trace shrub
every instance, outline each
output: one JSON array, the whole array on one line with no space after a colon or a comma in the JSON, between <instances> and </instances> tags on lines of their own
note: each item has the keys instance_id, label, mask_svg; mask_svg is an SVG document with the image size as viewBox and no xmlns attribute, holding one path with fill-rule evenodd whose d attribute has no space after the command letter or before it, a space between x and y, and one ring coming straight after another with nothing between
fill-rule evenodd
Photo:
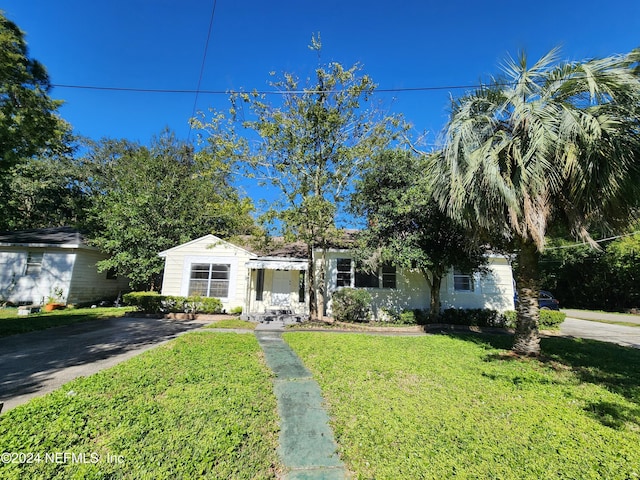
<instances>
[{"instance_id":1,"label":"shrub","mask_svg":"<svg viewBox=\"0 0 640 480\"><path fill-rule=\"evenodd\" d=\"M201 298L197 309L197 313L214 314L221 313L223 310L223 306L221 300L218 298L206 297Z\"/></svg>"},{"instance_id":2,"label":"shrub","mask_svg":"<svg viewBox=\"0 0 640 480\"><path fill-rule=\"evenodd\" d=\"M549 310L540 310L540 328L545 329L559 329L560 325L566 318L566 314L562 312Z\"/></svg>"},{"instance_id":3,"label":"shrub","mask_svg":"<svg viewBox=\"0 0 640 480\"><path fill-rule=\"evenodd\" d=\"M182 313L186 311L186 297L178 296L165 296L162 302L163 307L163 311L167 312L176 313Z\"/></svg>"},{"instance_id":4,"label":"shrub","mask_svg":"<svg viewBox=\"0 0 640 480\"><path fill-rule=\"evenodd\" d=\"M237 307L235 307L230 310L229 313L233 315L238 315L242 314L243 308L239 306Z\"/></svg>"},{"instance_id":5,"label":"shrub","mask_svg":"<svg viewBox=\"0 0 640 480\"><path fill-rule=\"evenodd\" d=\"M539 329L547 329L551 330L558 329L566 317L566 314L562 312L549 310L540 310L540 316ZM517 311L510 310L503 313L505 320L505 326L512 328L516 327Z\"/></svg>"},{"instance_id":6,"label":"shrub","mask_svg":"<svg viewBox=\"0 0 640 480\"><path fill-rule=\"evenodd\" d=\"M443 311L437 321L443 323L457 325L462 325L486 327L505 327L505 317L495 310L485 309L459 309L451 308Z\"/></svg>"},{"instance_id":7,"label":"shrub","mask_svg":"<svg viewBox=\"0 0 640 480\"><path fill-rule=\"evenodd\" d=\"M416 325L418 322L415 314L414 311L410 310L406 310L402 312L401 312L399 317L399 321L398 323L405 325Z\"/></svg>"},{"instance_id":8,"label":"shrub","mask_svg":"<svg viewBox=\"0 0 640 480\"><path fill-rule=\"evenodd\" d=\"M398 312L384 308L382 309L383 315L383 321L390 323L402 325L413 325L417 324L417 318L415 312L412 310L403 310L402 312Z\"/></svg>"},{"instance_id":9,"label":"shrub","mask_svg":"<svg viewBox=\"0 0 640 480\"><path fill-rule=\"evenodd\" d=\"M165 312L178 313L198 313L213 314L222 312L223 306L221 300L217 298L193 296L192 297L172 296L165 296L161 295L156 292L133 292L123 295L123 302L127 305L136 306L138 310L147 313L161 313Z\"/></svg>"},{"instance_id":10,"label":"shrub","mask_svg":"<svg viewBox=\"0 0 640 480\"><path fill-rule=\"evenodd\" d=\"M425 325L429 323L430 319L430 313L428 309L414 309L413 312L414 312L414 316L418 325Z\"/></svg>"},{"instance_id":11,"label":"shrub","mask_svg":"<svg viewBox=\"0 0 640 480\"><path fill-rule=\"evenodd\" d=\"M344 288L337 291L333 294L333 315L336 320L347 322L368 322L370 318L370 313L371 295L365 290L349 288Z\"/></svg>"},{"instance_id":12,"label":"shrub","mask_svg":"<svg viewBox=\"0 0 640 480\"><path fill-rule=\"evenodd\" d=\"M124 305L136 306L138 310L147 313L158 313L162 311L162 301L165 298L156 292L132 292L124 295L123 298Z\"/></svg>"}]
</instances>

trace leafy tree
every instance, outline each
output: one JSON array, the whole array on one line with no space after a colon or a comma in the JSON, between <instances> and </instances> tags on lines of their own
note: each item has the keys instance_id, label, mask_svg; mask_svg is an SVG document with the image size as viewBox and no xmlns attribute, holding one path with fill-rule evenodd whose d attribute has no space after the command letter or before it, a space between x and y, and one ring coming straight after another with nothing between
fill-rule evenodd
<instances>
[{"instance_id":1,"label":"leafy tree","mask_svg":"<svg viewBox=\"0 0 640 480\"><path fill-rule=\"evenodd\" d=\"M70 128L56 113L62 102L50 98L48 94L50 87L48 75L42 64L29 57L24 35L17 25L9 20L0 11L0 175L14 164L28 158L43 154L62 152L66 150Z\"/></svg>"},{"instance_id":2,"label":"leafy tree","mask_svg":"<svg viewBox=\"0 0 640 480\"><path fill-rule=\"evenodd\" d=\"M372 158L364 167L364 174L356 183L352 203L353 212L367 219L367 228L360 233L359 257L374 270L381 264L388 263L400 268L417 268L422 272L430 289L430 313L435 318L441 313L440 290L443 278L452 266L465 271L479 270L486 262L486 249L458 224L445 215L435 201L423 176L427 161L423 158L406 151L391 151L387 150Z\"/></svg>"},{"instance_id":3,"label":"leafy tree","mask_svg":"<svg viewBox=\"0 0 640 480\"><path fill-rule=\"evenodd\" d=\"M628 225L640 198L640 114L640 80L633 70L633 59L628 56L617 56L580 62L556 62L558 52L554 50L530 67L524 54L517 61L509 60L505 67L505 76L455 101L445 136L445 149L438 161L434 161L432 174L436 197L452 217L511 240L517 254L516 276L519 298L518 316L514 352L536 355L540 352L538 326L539 255L544 248L549 225L564 223L579 237L591 242L590 230L595 227L606 229L620 224Z\"/></svg>"},{"instance_id":4,"label":"leafy tree","mask_svg":"<svg viewBox=\"0 0 640 480\"><path fill-rule=\"evenodd\" d=\"M235 139L214 134L208 144L195 153L189 144L177 140L171 132L166 131L145 147L126 141L104 140L95 144L84 160L89 180L88 189L93 200L90 222L92 243L113 256L99 263L100 270L114 269L117 274L127 276L135 288L158 289L163 263L157 254L161 251L205 234L212 233L225 237L248 232L254 224L251 217L252 203L247 199L240 199L228 180L233 158L228 150L238 143Z\"/></svg>"},{"instance_id":5,"label":"leafy tree","mask_svg":"<svg viewBox=\"0 0 640 480\"><path fill-rule=\"evenodd\" d=\"M367 159L388 145L400 123L398 118L386 115L369 103L375 86L369 76L361 74L361 67L357 64L347 69L337 62L317 66L313 81L308 79L305 87L292 73L286 73L270 85L281 91L281 104L275 105L269 102L264 95L244 94L235 99L234 111L239 112L245 101L254 117L244 122L244 126L258 133L260 146L249 161L252 174L276 187L281 197L272 204L263 217L266 223L274 222L281 225L287 237L300 240L307 244L309 252L318 251L323 258L326 250L339 236L336 221L350 189L352 180ZM317 273L310 257L308 286L311 299L310 308L312 317L323 315L325 274L323 261ZM319 52L321 48L319 38L313 38L311 49Z\"/></svg>"},{"instance_id":6,"label":"leafy tree","mask_svg":"<svg viewBox=\"0 0 640 480\"><path fill-rule=\"evenodd\" d=\"M81 170L72 158L55 156L27 160L10 167L0 179L0 230L16 230L62 226L72 226L81 227L89 200L82 188L83 182Z\"/></svg>"},{"instance_id":7,"label":"leafy tree","mask_svg":"<svg viewBox=\"0 0 640 480\"><path fill-rule=\"evenodd\" d=\"M640 307L640 234L632 234L600 244L604 247L598 250L561 239L551 239L550 247L545 249L540 261L541 273L541 285L555 292L562 305L567 307L617 311L623 311ZM636 225L633 231L638 232L640 225Z\"/></svg>"}]
</instances>

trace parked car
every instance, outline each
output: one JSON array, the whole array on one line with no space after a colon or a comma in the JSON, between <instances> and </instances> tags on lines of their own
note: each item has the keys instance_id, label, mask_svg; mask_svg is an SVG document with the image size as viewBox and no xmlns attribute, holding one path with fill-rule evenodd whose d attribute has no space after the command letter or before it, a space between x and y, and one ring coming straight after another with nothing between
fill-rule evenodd
<instances>
[{"instance_id":1,"label":"parked car","mask_svg":"<svg viewBox=\"0 0 640 480\"><path fill-rule=\"evenodd\" d=\"M541 310L559 310L559 301L548 291L544 290L540 290L539 293L538 303ZM516 290L514 302L515 301L516 310L518 303L518 295Z\"/></svg>"}]
</instances>

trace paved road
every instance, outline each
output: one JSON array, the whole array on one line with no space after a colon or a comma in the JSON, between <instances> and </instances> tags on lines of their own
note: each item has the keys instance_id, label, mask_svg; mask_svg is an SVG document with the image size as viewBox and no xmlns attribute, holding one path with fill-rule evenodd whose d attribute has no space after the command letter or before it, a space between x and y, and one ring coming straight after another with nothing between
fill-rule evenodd
<instances>
[{"instance_id":1,"label":"paved road","mask_svg":"<svg viewBox=\"0 0 640 480\"><path fill-rule=\"evenodd\" d=\"M109 367L190 330L200 327L211 321L181 321L160 319L122 318L98 320L18 335L0 338L0 402L4 402L2 413L35 397L42 395L80 376L87 376Z\"/></svg>"},{"instance_id":2,"label":"paved road","mask_svg":"<svg viewBox=\"0 0 640 480\"><path fill-rule=\"evenodd\" d=\"M610 324L593 321L583 320L567 317L560 327L560 333L567 336L604 341L615 343L636 348L640 348L640 327L634 327Z\"/></svg>"},{"instance_id":3,"label":"paved road","mask_svg":"<svg viewBox=\"0 0 640 480\"><path fill-rule=\"evenodd\" d=\"M640 324L640 315L624 314L582 310L562 309L561 311L565 313L569 317L579 319L599 321L598 320L621 322Z\"/></svg>"}]
</instances>

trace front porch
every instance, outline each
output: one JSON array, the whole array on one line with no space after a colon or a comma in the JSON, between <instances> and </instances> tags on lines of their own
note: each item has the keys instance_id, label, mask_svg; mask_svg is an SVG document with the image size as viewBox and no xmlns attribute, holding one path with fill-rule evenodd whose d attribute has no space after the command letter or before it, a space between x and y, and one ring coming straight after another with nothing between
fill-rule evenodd
<instances>
[{"instance_id":1,"label":"front porch","mask_svg":"<svg viewBox=\"0 0 640 480\"><path fill-rule=\"evenodd\" d=\"M308 319L309 314L306 287L306 273L308 269L307 259L275 257L262 257L247 262L248 274L246 302L243 315L245 319L261 323L270 323L275 322L285 325L299 323Z\"/></svg>"}]
</instances>

